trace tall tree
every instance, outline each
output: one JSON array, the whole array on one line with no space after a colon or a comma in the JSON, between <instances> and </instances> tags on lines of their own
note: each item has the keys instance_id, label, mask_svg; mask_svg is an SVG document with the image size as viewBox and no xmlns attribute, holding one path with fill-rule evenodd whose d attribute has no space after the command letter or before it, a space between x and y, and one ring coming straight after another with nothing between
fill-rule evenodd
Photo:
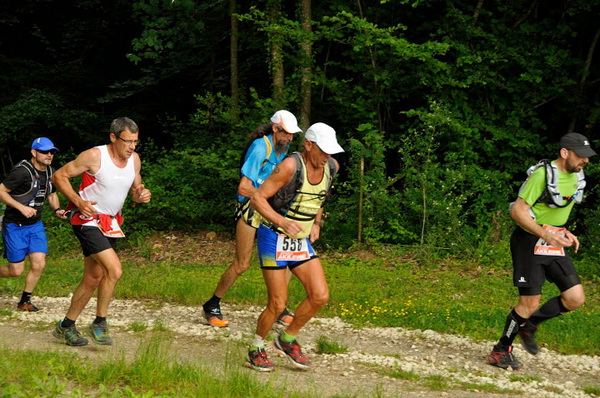
<instances>
[{"instance_id":1,"label":"tall tree","mask_svg":"<svg viewBox=\"0 0 600 398\"><path fill-rule=\"evenodd\" d=\"M304 131L309 127L310 123L311 107L312 69L312 30L311 23L312 17L311 0L300 0L300 16L302 29L305 34L302 39L301 47L303 54L301 61L301 93L302 103L300 111L300 124Z\"/></svg>"},{"instance_id":2,"label":"tall tree","mask_svg":"<svg viewBox=\"0 0 600 398\"><path fill-rule=\"evenodd\" d=\"M285 102L284 69L283 39L279 26L281 14L281 0L268 0L268 12L271 29L269 34L270 54L270 65L272 78L273 92L273 97L277 108L280 109L284 106Z\"/></svg>"},{"instance_id":3,"label":"tall tree","mask_svg":"<svg viewBox=\"0 0 600 398\"><path fill-rule=\"evenodd\" d=\"M230 41L230 63L231 73L230 75L232 111L234 120L237 120L239 116L239 72L238 57L239 35L239 22L236 15L237 9L237 0L230 0L229 4L230 8L231 36Z\"/></svg>"}]
</instances>

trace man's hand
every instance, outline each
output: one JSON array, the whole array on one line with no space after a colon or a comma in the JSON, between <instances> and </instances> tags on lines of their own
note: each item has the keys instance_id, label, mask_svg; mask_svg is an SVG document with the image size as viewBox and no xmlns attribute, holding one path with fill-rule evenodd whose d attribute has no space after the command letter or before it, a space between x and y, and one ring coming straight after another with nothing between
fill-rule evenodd
<instances>
[{"instance_id":1,"label":"man's hand","mask_svg":"<svg viewBox=\"0 0 600 398\"><path fill-rule=\"evenodd\" d=\"M18 209L24 217L29 218L33 217L37 214L37 210L35 208L23 205Z\"/></svg>"},{"instance_id":2,"label":"man's hand","mask_svg":"<svg viewBox=\"0 0 600 398\"><path fill-rule=\"evenodd\" d=\"M299 233L304 231L300 224L292 220L286 219L284 217L284 221L280 226L286 233L289 237L295 238Z\"/></svg>"},{"instance_id":3,"label":"man's hand","mask_svg":"<svg viewBox=\"0 0 600 398\"><path fill-rule=\"evenodd\" d=\"M145 188L143 184L138 185L133 191L132 196L133 196L133 200L139 203L146 203L150 202L151 198L151 192L147 189Z\"/></svg>"},{"instance_id":4,"label":"man's hand","mask_svg":"<svg viewBox=\"0 0 600 398\"><path fill-rule=\"evenodd\" d=\"M92 218L97 212L94 206L98 203L95 201L83 201L83 200L79 202L77 207L82 216L86 218Z\"/></svg>"},{"instance_id":5,"label":"man's hand","mask_svg":"<svg viewBox=\"0 0 600 398\"><path fill-rule=\"evenodd\" d=\"M547 230L543 236L543 239L553 247L561 248L575 246L574 251L577 252L579 247L579 242L577 237L569 231L567 231L563 234L557 234Z\"/></svg>"}]
</instances>

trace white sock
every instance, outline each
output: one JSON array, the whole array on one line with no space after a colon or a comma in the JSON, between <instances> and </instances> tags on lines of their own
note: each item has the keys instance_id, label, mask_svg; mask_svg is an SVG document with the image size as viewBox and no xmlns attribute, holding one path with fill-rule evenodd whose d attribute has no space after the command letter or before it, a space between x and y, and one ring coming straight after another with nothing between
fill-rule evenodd
<instances>
[{"instance_id":1,"label":"white sock","mask_svg":"<svg viewBox=\"0 0 600 398\"><path fill-rule=\"evenodd\" d=\"M260 336L256 334L255 333L254 339L251 345L259 348L263 348L265 347L265 343L263 338Z\"/></svg>"}]
</instances>

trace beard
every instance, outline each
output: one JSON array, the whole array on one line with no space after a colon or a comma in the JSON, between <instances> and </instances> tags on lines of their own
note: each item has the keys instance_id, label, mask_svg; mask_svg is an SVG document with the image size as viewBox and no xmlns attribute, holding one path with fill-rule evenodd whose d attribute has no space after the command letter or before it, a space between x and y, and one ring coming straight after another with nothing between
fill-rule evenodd
<instances>
[{"instance_id":1,"label":"beard","mask_svg":"<svg viewBox=\"0 0 600 398\"><path fill-rule=\"evenodd\" d=\"M281 140L283 141L278 141L275 145L276 152L281 153L286 151L288 146L289 146L290 141L286 140Z\"/></svg>"}]
</instances>

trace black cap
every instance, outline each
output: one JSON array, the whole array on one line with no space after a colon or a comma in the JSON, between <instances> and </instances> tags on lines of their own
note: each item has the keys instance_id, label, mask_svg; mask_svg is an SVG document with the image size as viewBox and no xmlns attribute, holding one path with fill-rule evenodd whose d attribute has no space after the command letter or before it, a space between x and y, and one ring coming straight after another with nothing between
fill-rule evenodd
<instances>
[{"instance_id":1,"label":"black cap","mask_svg":"<svg viewBox=\"0 0 600 398\"><path fill-rule=\"evenodd\" d=\"M564 148L575 151L578 156L584 158L588 158L597 154L591 147L588 139L584 136L578 133L570 132L562 137L560 140L560 148Z\"/></svg>"}]
</instances>

